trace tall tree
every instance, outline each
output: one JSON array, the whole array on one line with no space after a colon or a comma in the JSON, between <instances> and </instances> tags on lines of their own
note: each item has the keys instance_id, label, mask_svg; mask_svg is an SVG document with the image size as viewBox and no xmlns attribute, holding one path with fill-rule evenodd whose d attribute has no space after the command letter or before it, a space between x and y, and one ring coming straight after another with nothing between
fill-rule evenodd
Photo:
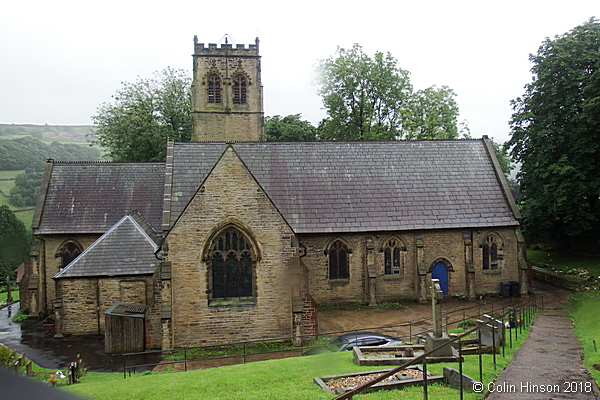
<instances>
[{"instance_id":1,"label":"tall tree","mask_svg":"<svg viewBox=\"0 0 600 400\"><path fill-rule=\"evenodd\" d=\"M315 141L317 129L308 121L302 120L301 114L296 114L283 117L277 115L270 117L266 117L264 123L264 129L266 141L286 141L290 142L301 141Z\"/></svg>"},{"instance_id":2,"label":"tall tree","mask_svg":"<svg viewBox=\"0 0 600 400\"><path fill-rule=\"evenodd\" d=\"M185 71L168 68L155 73L153 79L138 79L135 83L123 82L123 86L112 97L114 102L101 104L96 115L92 117L96 127L95 142L106 149L105 156L115 162L138 161L164 161L167 139L185 142L190 141L192 120L191 115L191 79Z\"/></svg>"},{"instance_id":3,"label":"tall tree","mask_svg":"<svg viewBox=\"0 0 600 400\"><path fill-rule=\"evenodd\" d=\"M431 139L456 139L459 135L458 120L459 112L459 108L455 99L456 95L454 91L447 86L438 87L433 86L414 93L409 104L407 120L404 126L404 139L410 140Z\"/></svg>"},{"instance_id":4,"label":"tall tree","mask_svg":"<svg viewBox=\"0 0 600 400\"><path fill-rule=\"evenodd\" d=\"M409 101L412 91L408 72L398 67L396 59L389 53L385 55L378 51L372 59L364 53L360 45L356 44L350 49L337 48L337 55L318 62L318 82L324 105L329 117L320 123L319 136L326 140L386 140L395 139L401 135L400 128L405 117L403 113Z\"/></svg>"},{"instance_id":5,"label":"tall tree","mask_svg":"<svg viewBox=\"0 0 600 400\"><path fill-rule=\"evenodd\" d=\"M318 137L323 140L379 140L412 139L456 139L459 133L457 122L459 111L454 92L447 86L438 87L434 86L414 93L409 77L409 72L400 68L396 59L389 53L376 52L373 58L365 54L360 45L356 44L350 49L338 48L335 56L319 61L317 82L328 117L322 120L318 128Z\"/></svg>"},{"instance_id":6,"label":"tall tree","mask_svg":"<svg viewBox=\"0 0 600 400\"><path fill-rule=\"evenodd\" d=\"M600 67L600 22L593 18L585 23L560 36L545 39L535 55L531 54L533 81L525 86L525 94L512 102L514 113L511 119L512 136L508 143L514 161L521 164L520 180L523 199L523 212L525 232L529 241L551 241L564 244L600 239L600 231L596 228L600 218L600 125L595 111L600 93L597 71Z\"/></svg>"},{"instance_id":7,"label":"tall tree","mask_svg":"<svg viewBox=\"0 0 600 400\"><path fill-rule=\"evenodd\" d=\"M5 204L0 207L0 279L5 280L7 275L14 279L14 271L25 259L29 247L30 239L23 223L19 221L12 211Z\"/></svg>"}]
</instances>

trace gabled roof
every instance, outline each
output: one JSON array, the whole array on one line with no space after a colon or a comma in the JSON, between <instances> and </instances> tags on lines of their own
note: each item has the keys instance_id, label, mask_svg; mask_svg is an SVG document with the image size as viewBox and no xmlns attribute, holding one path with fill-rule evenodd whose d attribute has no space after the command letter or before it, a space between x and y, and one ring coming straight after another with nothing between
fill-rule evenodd
<instances>
[{"instance_id":1,"label":"gabled roof","mask_svg":"<svg viewBox=\"0 0 600 400\"><path fill-rule=\"evenodd\" d=\"M227 146L232 146L287 221L296 233L356 232L513 226L518 225L518 212L511 202L500 173L488 146L484 140L444 141L338 142L266 143L174 143L172 160L173 176L170 207L170 226L179 217Z\"/></svg>"},{"instance_id":2,"label":"gabled roof","mask_svg":"<svg viewBox=\"0 0 600 400\"><path fill-rule=\"evenodd\" d=\"M122 218L103 235L68 265L52 278L64 278L92 277L101 276L146 275L154 273L161 261L155 257L155 253L158 249L159 236L139 214L133 213Z\"/></svg>"},{"instance_id":3,"label":"gabled roof","mask_svg":"<svg viewBox=\"0 0 600 400\"><path fill-rule=\"evenodd\" d=\"M50 162L47 166L42 189L34 217L33 226L34 234L81 233L104 233L124 215L135 210L139 211L153 226L160 227L162 211L162 199L164 191L165 163L158 163Z\"/></svg>"}]
</instances>

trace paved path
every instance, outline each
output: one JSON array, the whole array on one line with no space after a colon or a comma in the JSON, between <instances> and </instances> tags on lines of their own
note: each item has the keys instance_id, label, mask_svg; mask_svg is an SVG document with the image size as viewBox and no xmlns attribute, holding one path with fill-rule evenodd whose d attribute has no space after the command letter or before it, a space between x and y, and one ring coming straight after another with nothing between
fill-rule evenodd
<instances>
[{"instance_id":1,"label":"paved path","mask_svg":"<svg viewBox=\"0 0 600 400\"><path fill-rule=\"evenodd\" d=\"M557 310L546 310L537 315L531 327L529 335L521 347L516 351L510 364L501 374L494 387L489 387L495 391L489 395L489 400L523 399L600 399L600 392L593 378L582 365L583 355L583 350L574 330L573 325L569 317L565 312Z\"/></svg>"}]
</instances>

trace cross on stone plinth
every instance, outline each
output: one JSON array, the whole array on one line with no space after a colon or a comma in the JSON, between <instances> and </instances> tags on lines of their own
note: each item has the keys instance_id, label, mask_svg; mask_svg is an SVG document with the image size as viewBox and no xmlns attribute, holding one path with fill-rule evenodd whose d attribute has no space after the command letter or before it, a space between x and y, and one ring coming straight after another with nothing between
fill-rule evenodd
<instances>
[{"instance_id":1,"label":"cross on stone plinth","mask_svg":"<svg viewBox=\"0 0 600 400\"><path fill-rule=\"evenodd\" d=\"M433 334L435 338L442 338L442 324L441 301L443 298L443 292L441 289L438 279L432 279L431 291L432 305L433 329Z\"/></svg>"}]
</instances>

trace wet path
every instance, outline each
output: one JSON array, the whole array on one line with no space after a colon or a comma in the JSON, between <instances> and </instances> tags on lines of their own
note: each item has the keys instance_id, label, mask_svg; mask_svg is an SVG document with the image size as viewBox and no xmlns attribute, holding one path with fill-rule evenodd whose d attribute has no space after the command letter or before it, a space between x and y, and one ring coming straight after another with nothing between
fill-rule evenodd
<instances>
[{"instance_id":1,"label":"wet path","mask_svg":"<svg viewBox=\"0 0 600 400\"><path fill-rule=\"evenodd\" d=\"M540 313L533 322L529 335L521 347L516 351L510 364L501 374L495 385L488 387L492 392L488 400L536 399L600 399L598 388L593 378L582 364L583 352L569 316L563 311L557 310L547 310Z\"/></svg>"},{"instance_id":2,"label":"wet path","mask_svg":"<svg viewBox=\"0 0 600 400\"><path fill-rule=\"evenodd\" d=\"M89 335L60 339L55 339L51 337L44 337L42 323L38 321L13 322L12 318L20 308L18 302L0 309L0 343L20 353L25 353L27 357L43 368L64 369L68 363L76 360L78 353L83 360L85 366L89 371L103 372L123 371L123 357L119 355L108 355L104 353L104 336Z\"/></svg>"}]
</instances>

